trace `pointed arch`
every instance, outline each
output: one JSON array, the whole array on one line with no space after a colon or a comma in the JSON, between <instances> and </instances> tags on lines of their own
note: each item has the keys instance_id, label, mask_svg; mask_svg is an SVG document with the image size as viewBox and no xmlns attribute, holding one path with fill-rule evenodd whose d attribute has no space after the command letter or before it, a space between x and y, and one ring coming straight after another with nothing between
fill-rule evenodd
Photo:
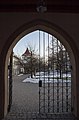
<instances>
[{"instance_id":1,"label":"pointed arch","mask_svg":"<svg viewBox=\"0 0 79 120\"><path fill-rule=\"evenodd\" d=\"M8 89L7 84L7 74L6 69L7 71L8 60L13 48L18 41L24 36L36 30L41 30L51 34L52 35L53 35L58 39L60 40L67 50L70 56L72 67L73 71L72 69L72 77L73 75L72 84L73 93L72 97L73 95L72 100L72 108L74 108L74 113L76 113L77 109L77 103L78 102L74 101L74 94L76 98L76 86L74 87L75 89L73 89L73 85L77 85L76 84L76 81L73 80L76 80L76 64L75 59L76 61L76 55L77 49L75 44L74 43L73 39L62 29L58 26L52 23L50 23L47 21L42 20L38 19L37 20L31 21L28 23L26 23L20 27L15 31L14 32L8 39L8 43L4 43L6 44L4 45L5 51L3 49L2 52L3 56L4 54L3 58L3 62L4 60L3 65L5 66L4 75L4 86L3 84L4 88L4 111L5 115L7 112L6 105L7 107L8 100L8 96L6 95L8 90L6 92L6 89ZM5 45L7 44L7 46Z\"/></svg>"}]
</instances>

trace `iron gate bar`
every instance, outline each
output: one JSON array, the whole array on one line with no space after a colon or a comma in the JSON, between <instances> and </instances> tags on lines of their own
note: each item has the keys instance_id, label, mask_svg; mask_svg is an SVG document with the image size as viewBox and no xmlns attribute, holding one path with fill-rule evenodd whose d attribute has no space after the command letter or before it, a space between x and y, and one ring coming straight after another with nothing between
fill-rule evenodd
<instances>
[{"instance_id":1,"label":"iron gate bar","mask_svg":"<svg viewBox=\"0 0 79 120\"><path fill-rule=\"evenodd\" d=\"M44 93L44 114L45 112L45 106L46 108L45 103L45 32L43 32L43 51L44 63L44 89L43 87Z\"/></svg>"},{"instance_id":2,"label":"iron gate bar","mask_svg":"<svg viewBox=\"0 0 79 120\"><path fill-rule=\"evenodd\" d=\"M53 64L53 114L54 112L54 40L52 35L52 52Z\"/></svg>"},{"instance_id":3,"label":"iron gate bar","mask_svg":"<svg viewBox=\"0 0 79 120\"><path fill-rule=\"evenodd\" d=\"M63 73L62 75L62 113L63 111ZM61 53L62 51L61 55L62 55L61 59L63 62L63 47L61 43ZM62 66L63 68L63 64L62 62Z\"/></svg>"},{"instance_id":4,"label":"iron gate bar","mask_svg":"<svg viewBox=\"0 0 79 120\"><path fill-rule=\"evenodd\" d=\"M66 67L65 65L66 69L66 104L67 108L66 106L66 112L68 112L68 84L67 79L68 81L67 72L67 66L68 68L67 64L68 60L67 62L67 51L65 51L66 61Z\"/></svg>"},{"instance_id":5,"label":"iron gate bar","mask_svg":"<svg viewBox=\"0 0 79 120\"><path fill-rule=\"evenodd\" d=\"M59 78L57 77L57 112L59 112ZM57 65L59 63L58 54L58 39L57 42ZM57 70L57 75L58 77L58 68Z\"/></svg>"},{"instance_id":6,"label":"iron gate bar","mask_svg":"<svg viewBox=\"0 0 79 120\"><path fill-rule=\"evenodd\" d=\"M13 56L13 52L12 52L9 59L9 67L8 65L9 69L8 67L9 73L9 101L8 110L9 112L11 107L12 101L12 64Z\"/></svg>"},{"instance_id":7,"label":"iron gate bar","mask_svg":"<svg viewBox=\"0 0 79 120\"><path fill-rule=\"evenodd\" d=\"M49 61L50 63L49 58L49 33L48 36L48 114L50 110L50 84L49 71Z\"/></svg>"},{"instance_id":8,"label":"iron gate bar","mask_svg":"<svg viewBox=\"0 0 79 120\"><path fill-rule=\"evenodd\" d=\"M40 29L38 34L39 38L39 69L38 67L39 71L39 82L40 80ZM40 112L40 105L41 107L40 100L40 86L39 89L39 114Z\"/></svg>"}]
</instances>

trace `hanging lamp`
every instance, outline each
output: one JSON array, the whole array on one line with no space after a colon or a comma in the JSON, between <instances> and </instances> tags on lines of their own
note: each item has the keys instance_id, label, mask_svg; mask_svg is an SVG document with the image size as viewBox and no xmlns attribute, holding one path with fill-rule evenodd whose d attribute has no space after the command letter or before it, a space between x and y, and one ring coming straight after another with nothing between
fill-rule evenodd
<instances>
[{"instance_id":1,"label":"hanging lamp","mask_svg":"<svg viewBox=\"0 0 79 120\"><path fill-rule=\"evenodd\" d=\"M36 10L38 11L36 12L43 13L47 11L47 7L45 1L43 0L39 0L37 4Z\"/></svg>"}]
</instances>

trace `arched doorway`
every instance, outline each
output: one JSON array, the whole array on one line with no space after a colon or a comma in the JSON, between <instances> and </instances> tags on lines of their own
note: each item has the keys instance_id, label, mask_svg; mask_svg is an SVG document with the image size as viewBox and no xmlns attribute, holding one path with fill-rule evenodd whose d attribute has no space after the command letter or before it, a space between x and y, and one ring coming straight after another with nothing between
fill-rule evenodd
<instances>
[{"instance_id":1,"label":"arched doorway","mask_svg":"<svg viewBox=\"0 0 79 120\"><path fill-rule=\"evenodd\" d=\"M48 27L44 24L46 23L41 22L40 24L39 20L35 26L33 25L35 27L31 28L33 27L29 27L29 29L28 29L23 32L23 29L22 31L18 36L18 38L15 34L16 38L15 36L16 39L12 41L15 41L11 43L10 44L8 52L6 60L7 58L8 60L8 55L10 55L11 51L13 48L13 47L18 40L23 36L26 34L28 34L28 33L33 31L34 30L39 29L49 32L47 33L51 33L51 35L53 35L57 37L63 44L65 47L65 49L66 47L68 51L70 56L72 66L73 68L73 64L75 64L74 58L72 50L70 46L73 46L71 45L67 42L63 36L65 35L62 35L56 31L55 30L54 28L56 28L56 26L53 26L55 27L51 29L51 27ZM71 105L73 109L74 104L73 106L73 96L72 98L72 105ZM49 82L48 83L48 87L51 86L49 84L50 81L48 76L48 78ZM49 73L49 65L48 67L48 75ZM45 77L45 71L44 73L44 79ZM73 78L75 77L74 73L73 75ZM48 89L48 93L50 90ZM58 100L59 102L59 98L57 98ZM39 87L41 87L40 84ZM58 75L58 70L57 73ZM41 85L41 80L40 83ZM59 49L58 47L57 49ZM73 79L72 80L73 83ZM66 65L67 67L67 64Z\"/></svg>"},{"instance_id":2,"label":"arched doorway","mask_svg":"<svg viewBox=\"0 0 79 120\"><path fill-rule=\"evenodd\" d=\"M13 63L13 65L15 64L13 71L14 75L22 75L19 73L23 72L22 73L27 76L25 80L23 80L24 83L32 83L32 85L30 84L28 84L27 87L28 89L28 85L31 87L34 85L36 87L36 91L33 92L34 89L29 89L23 90L27 92L28 91L28 93L26 93L22 99L26 97L25 96L27 96L25 102L26 101L32 101L28 104L31 104L31 108L29 107L28 106L27 102L25 103L27 104L23 105L30 109L29 113L30 112L32 108L32 112L36 112L35 111L43 114L44 113L66 113L66 112L70 113L71 111L71 64L69 55L67 51L60 41L55 37L46 32L38 30L31 33L30 33L22 38L15 47L17 48L18 47L20 51L24 48L24 46L25 45L26 46L26 50L20 57L20 58L14 55L12 56L15 58L17 58L17 62L16 59ZM20 97L18 92L18 94L14 96L18 97L21 99L21 92L20 92ZM29 95L26 94L31 94L32 98L29 99ZM37 109L35 107L36 104L37 108L39 103L39 108ZM10 92L9 99L12 93L13 92ZM22 49L19 47L20 45L21 43ZM19 105L17 106L20 106L19 99L18 101ZM17 54L21 54L18 50L18 52ZM12 86L13 85L10 85L10 89ZM23 39L24 41L24 45L23 45ZM38 84L37 87L35 85L36 84ZM19 85L17 85L17 87L18 89ZM20 86L20 90L18 91L21 91L21 88ZM33 110L34 107L36 110ZM10 80L11 82L11 78L10 76ZM39 90L38 92L38 88L39 86ZM34 103L34 100L35 101L37 102ZM15 48L12 50L14 51ZM32 102L34 105L33 107ZM23 71L20 70L23 69ZM12 99L8 100L11 101L11 100ZM26 111L28 111L27 108ZM14 92L16 93L17 91ZM16 54L16 52L14 53ZM15 83L17 84L17 82ZM38 99L39 97L39 101ZM22 87L22 84L21 85ZM36 95L37 94L39 95Z\"/></svg>"}]
</instances>

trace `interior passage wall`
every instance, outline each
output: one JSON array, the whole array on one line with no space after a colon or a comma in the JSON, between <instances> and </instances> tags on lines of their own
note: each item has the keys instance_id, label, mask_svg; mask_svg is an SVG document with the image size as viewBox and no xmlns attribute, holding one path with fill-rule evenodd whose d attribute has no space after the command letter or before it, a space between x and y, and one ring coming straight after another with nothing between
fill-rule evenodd
<instances>
[{"instance_id":1,"label":"interior passage wall","mask_svg":"<svg viewBox=\"0 0 79 120\"><path fill-rule=\"evenodd\" d=\"M6 51L11 41L10 42L10 37L12 37L12 35L16 30L20 31L19 30L21 27L22 26L29 23L32 23L32 21L37 20L47 21L47 22L51 23L52 26L53 24L58 27L62 29L62 32L61 30L60 33L61 35L63 30L64 32L65 30L65 34L66 33L73 39L69 39L71 40L69 41L74 51L76 62L76 71L74 72L77 72L76 75L75 81L78 81L76 82L75 83L77 87L75 90L76 95L77 94L76 98L73 99L76 99L77 103L78 103L79 103L79 93L78 91L79 87L78 89L79 84L78 80L79 76L78 72L79 70L79 62L78 64L79 58L79 14L62 13L13 13L9 12L11 13L0 13L0 59L1 57L0 62L0 95L1 93L0 98L0 114L1 114L0 116L3 116L4 109L3 109L5 105L4 106L5 101L4 103L5 96L4 93L5 93L4 91L8 89L5 88L4 90L5 74L4 70L5 68L5 61L4 59L7 51ZM77 104L78 108L76 112L77 117L79 113L79 105ZM7 108L7 104L6 102L6 106ZM14 36L13 36L14 38L16 37ZM49 27L51 27L50 25Z\"/></svg>"},{"instance_id":2,"label":"interior passage wall","mask_svg":"<svg viewBox=\"0 0 79 120\"><path fill-rule=\"evenodd\" d=\"M64 13L66 14L60 13L57 14L53 13L41 13L43 14L37 13L38 14L32 13L0 13L0 41L4 41L5 42L1 42L0 51L1 53L1 51L3 47L3 46L8 39L9 36L21 26L26 23L27 25L27 23L32 21L38 19L44 20L52 23L60 27L61 28L71 36L75 42L79 50L79 40L77 39L79 39L78 35L79 29L78 25L79 27L79 15L77 14L68 14Z\"/></svg>"}]
</instances>

